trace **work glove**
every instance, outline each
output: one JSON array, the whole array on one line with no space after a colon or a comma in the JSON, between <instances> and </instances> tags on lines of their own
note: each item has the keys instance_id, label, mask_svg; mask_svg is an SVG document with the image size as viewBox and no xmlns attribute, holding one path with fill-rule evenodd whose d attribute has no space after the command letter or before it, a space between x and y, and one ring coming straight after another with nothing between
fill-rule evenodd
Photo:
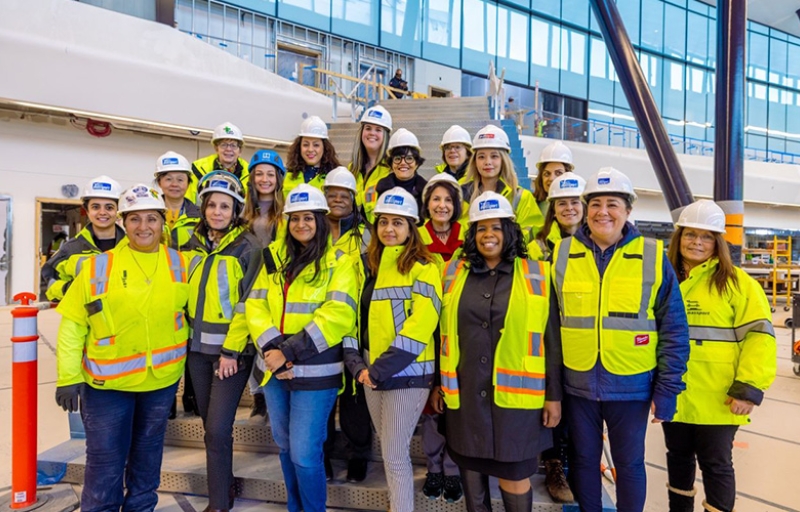
<instances>
[{"instance_id":1,"label":"work glove","mask_svg":"<svg viewBox=\"0 0 800 512\"><path fill-rule=\"evenodd\" d=\"M77 412L79 409L79 400L80 392L84 384L82 383L65 386L61 386L56 388L55 398L58 405L62 407L65 411L72 412Z\"/></svg>"}]
</instances>

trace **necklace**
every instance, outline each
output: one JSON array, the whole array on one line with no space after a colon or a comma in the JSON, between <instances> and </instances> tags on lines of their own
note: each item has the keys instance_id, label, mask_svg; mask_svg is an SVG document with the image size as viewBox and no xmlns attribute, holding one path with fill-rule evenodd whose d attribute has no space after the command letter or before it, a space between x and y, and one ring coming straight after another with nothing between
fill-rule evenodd
<instances>
[{"instance_id":1,"label":"necklace","mask_svg":"<svg viewBox=\"0 0 800 512\"><path fill-rule=\"evenodd\" d=\"M160 258L157 258L155 268L152 273L148 276L140 264L135 256L135 251L132 249L130 249L131 255L135 263L144 276L145 278L145 282L148 286L152 283L152 279L158 269Z\"/></svg>"}]
</instances>

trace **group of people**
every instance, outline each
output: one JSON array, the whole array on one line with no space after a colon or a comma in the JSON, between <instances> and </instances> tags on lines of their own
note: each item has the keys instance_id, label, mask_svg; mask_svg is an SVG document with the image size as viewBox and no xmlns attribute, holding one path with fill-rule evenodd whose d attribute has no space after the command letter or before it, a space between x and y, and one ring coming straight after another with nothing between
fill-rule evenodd
<instances>
[{"instance_id":1,"label":"group of people","mask_svg":"<svg viewBox=\"0 0 800 512\"><path fill-rule=\"evenodd\" d=\"M601 459L605 423L616 469L618 510L642 511L645 501L644 437L650 413L663 426L668 452L670 510L692 511L696 460L703 473L707 510L733 511L736 488L731 457L733 437L776 376L775 341L767 299L755 281L734 266L724 238L725 214L711 201L697 201L683 210L666 254L662 242L645 238L628 219L637 197L626 174L604 167L586 179L575 172L569 147L558 141L543 150L532 192L519 186L506 132L489 124L473 136L457 125L443 133L441 162L429 180L417 173L424 160L416 135L404 128L393 131L391 114L378 105L363 114L348 167L340 166L322 119L307 117L285 160L272 150L257 150L248 164L240 156L244 140L238 128L226 122L214 131L215 153L192 164L173 151L158 158L154 185L139 184L124 191L105 175L90 181L82 197L90 225L60 249L42 270L51 300L60 300L57 401L65 410L81 412L86 432L86 473L81 506L86 511L155 508L165 429L185 363L194 408L204 421L210 512L233 508L232 433L238 402L246 384L267 413L280 456L290 512L325 511L337 402L342 433L347 443L347 481L366 479L373 431L378 434L392 512L413 511L415 491L409 444L419 424L429 469L422 492L429 499L464 500L468 511L491 511L488 477L498 477L505 509L530 512L533 500L529 477L544 464L548 490L558 501L577 501L583 511L601 511Z\"/></svg>"}]
</instances>

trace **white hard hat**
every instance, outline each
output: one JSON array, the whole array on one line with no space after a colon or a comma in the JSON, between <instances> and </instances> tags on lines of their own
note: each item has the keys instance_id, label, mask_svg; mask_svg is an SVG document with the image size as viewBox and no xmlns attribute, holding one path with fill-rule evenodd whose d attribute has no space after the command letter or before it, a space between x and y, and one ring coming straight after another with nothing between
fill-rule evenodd
<instances>
[{"instance_id":1,"label":"white hard hat","mask_svg":"<svg viewBox=\"0 0 800 512\"><path fill-rule=\"evenodd\" d=\"M469 213L469 223L473 223L482 220L489 219L506 218L515 219L515 215L512 207L508 200L502 195L492 191L486 191L481 194L470 204Z\"/></svg>"},{"instance_id":2,"label":"white hard hat","mask_svg":"<svg viewBox=\"0 0 800 512\"><path fill-rule=\"evenodd\" d=\"M238 127L229 122L225 122L214 129L212 140L212 143L216 143L218 140L229 139L236 140L242 143L244 143L242 132Z\"/></svg>"},{"instance_id":3,"label":"white hard hat","mask_svg":"<svg viewBox=\"0 0 800 512\"><path fill-rule=\"evenodd\" d=\"M94 198L104 198L111 199L118 201L122 190L120 184L108 176L102 175L88 182L84 188L81 199Z\"/></svg>"},{"instance_id":4,"label":"white hard hat","mask_svg":"<svg viewBox=\"0 0 800 512\"><path fill-rule=\"evenodd\" d=\"M589 179L581 197L586 201L593 195L612 193L623 194L627 195L631 204L636 201L637 196L633 189L632 181L623 173L612 167L603 167Z\"/></svg>"},{"instance_id":5,"label":"white hard hat","mask_svg":"<svg viewBox=\"0 0 800 512\"><path fill-rule=\"evenodd\" d=\"M419 142L416 136L408 130L404 128L400 128L391 135L387 149L387 154L393 149L397 147L411 147L415 148L419 151L421 150Z\"/></svg>"},{"instance_id":6,"label":"white hard hat","mask_svg":"<svg viewBox=\"0 0 800 512\"><path fill-rule=\"evenodd\" d=\"M440 145L440 149L443 149L446 144L459 143L464 144L469 147L472 147L472 140L467 130L458 125L453 125L447 129L443 135L442 140Z\"/></svg>"},{"instance_id":7,"label":"white hard hat","mask_svg":"<svg viewBox=\"0 0 800 512\"><path fill-rule=\"evenodd\" d=\"M283 213L286 214L303 211L321 211L327 213L330 211L323 193L319 189L307 184L301 184L296 187L288 194L284 208Z\"/></svg>"},{"instance_id":8,"label":"white hard hat","mask_svg":"<svg viewBox=\"0 0 800 512\"><path fill-rule=\"evenodd\" d=\"M241 204L244 204L244 199L243 188L239 179L233 174L227 171L221 170L217 170L206 174L200 181L198 185L198 198L202 198L205 195L215 192L226 194Z\"/></svg>"},{"instance_id":9,"label":"white hard hat","mask_svg":"<svg viewBox=\"0 0 800 512\"><path fill-rule=\"evenodd\" d=\"M333 187L340 187L349 190L353 192L357 192L356 177L346 167L340 166L335 168L327 174L324 184L324 188Z\"/></svg>"},{"instance_id":10,"label":"white hard hat","mask_svg":"<svg viewBox=\"0 0 800 512\"><path fill-rule=\"evenodd\" d=\"M124 191L121 196L119 206L119 213L122 214L136 211L147 210L152 210L165 211L165 204L158 190L145 184L140 183Z\"/></svg>"},{"instance_id":11,"label":"white hard hat","mask_svg":"<svg viewBox=\"0 0 800 512\"><path fill-rule=\"evenodd\" d=\"M305 137L323 139L328 139L328 128L324 121L319 116L310 116L302 122L298 136L301 137Z\"/></svg>"},{"instance_id":12,"label":"white hard hat","mask_svg":"<svg viewBox=\"0 0 800 512\"><path fill-rule=\"evenodd\" d=\"M380 195L374 210L374 215L383 214L390 214L397 215L413 219L414 223L419 222L418 211L418 206L414 197L405 190L400 187L395 187Z\"/></svg>"},{"instance_id":13,"label":"white hard hat","mask_svg":"<svg viewBox=\"0 0 800 512\"><path fill-rule=\"evenodd\" d=\"M555 141L544 148L540 154L539 160L536 165L540 172L547 163L556 162L563 163L568 171L571 172L574 168L571 150L561 141Z\"/></svg>"},{"instance_id":14,"label":"white hard hat","mask_svg":"<svg viewBox=\"0 0 800 512\"><path fill-rule=\"evenodd\" d=\"M571 172L567 172L554 179L550 186L548 200L552 200L560 198L572 198L570 197L580 198L586 186L586 181L580 176Z\"/></svg>"},{"instance_id":15,"label":"white hard hat","mask_svg":"<svg viewBox=\"0 0 800 512\"><path fill-rule=\"evenodd\" d=\"M441 172L430 178L423 190L422 199L426 198L429 190L433 190L438 184L447 183L453 186L457 192L458 202L463 201L462 190L460 185L456 179L453 176L446 172Z\"/></svg>"},{"instance_id":16,"label":"white hard hat","mask_svg":"<svg viewBox=\"0 0 800 512\"><path fill-rule=\"evenodd\" d=\"M169 151L157 158L156 169L154 175L157 179L161 174L165 174L171 172L191 172L191 166L187 159L182 155L173 151Z\"/></svg>"},{"instance_id":17,"label":"white hard hat","mask_svg":"<svg viewBox=\"0 0 800 512\"><path fill-rule=\"evenodd\" d=\"M377 105L366 110L359 121L363 124L366 123L380 126L392 131L392 116L383 106Z\"/></svg>"},{"instance_id":18,"label":"white hard hat","mask_svg":"<svg viewBox=\"0 0 800 512\"><path fill-rule=\"evenodd\" d=\"M723 210L713 200L701 199L685 207L682 211L676 226L701 229L717 233L725 233L726 218Z\"/></svg>"},{"instance_id":19,"label":"white hard hat","mask_svg":"<svg viewBox=\"0 0 800 512\"><path fill-rule=\"evenodd\" d=\"M484 149L502 149L510 152L510 145L508 135L499 127L492 125L487 125L477 132L472 143L473 150Z\"/></svg>"}]
</instances>

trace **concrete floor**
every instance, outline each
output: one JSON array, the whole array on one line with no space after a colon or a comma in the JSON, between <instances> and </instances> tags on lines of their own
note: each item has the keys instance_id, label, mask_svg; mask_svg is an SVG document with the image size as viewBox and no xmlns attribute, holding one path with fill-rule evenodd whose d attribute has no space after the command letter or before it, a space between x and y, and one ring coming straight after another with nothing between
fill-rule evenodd
<instances>
[{"instance_id":1,"label":"concrete floor","mask_svg":"<svg viewBox=\"0 0 800 512\"><path fill-rule=\"evenodd\" d=\"M774 318L778 343L778 375L762 406L754 411L752 424L740 429L736 439L734 455L738 487L737 512L800 511L800 487L794 487L800 464L800 426L800 379L793 375L790 357L790 330L783 328L787 314L779 309ZM59 444L69 438L67 415L54 403L55 381L55 348L59 317L54 311L43 311L39 317L39 359L38 398L39 423L38 451L43 451ZM6 361L6 369L0 372L0 473L0 496L9 491L11 482L10 462L11 458L11 321L10 308L0 308L0 360ZM646 459L648 478L648 495L646 511L668 511L667 503L664 441L661 429L656 426L648 430ZM196 510L202 510L207 502L202 497L162 494L157 510L168 512L185 512L187 504ZM244 512L257 509L263 511L282 510L286 507L241 500L237 505L237 511ZM701 511L702 484L698 482L699 491L696 509Z\"/></svg>"}]
</instances>

